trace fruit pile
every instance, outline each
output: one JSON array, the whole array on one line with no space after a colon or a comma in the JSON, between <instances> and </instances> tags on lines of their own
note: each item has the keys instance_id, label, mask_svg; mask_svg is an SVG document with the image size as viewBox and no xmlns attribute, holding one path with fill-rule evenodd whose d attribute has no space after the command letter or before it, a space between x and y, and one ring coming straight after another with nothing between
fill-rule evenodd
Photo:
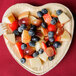
<instances>
[{"instance_id":1,"label":"fruit pile","mask_svg":"<svg viewBox=\"0 0 76 76\"><path fill-rule=\"evenodd\" d=\"M12 36L11 36L13 40L10 41L13 43L15 43L16 47L18 50L21 56L21 63L25 63L28 59L30 64L32 66L38 67L37 66L37 64L39 64L39 66L41 65L41 61L42 59L45 63L47 60L51 61L53 60L55 56L57 51L56 52L56 48L59 48L64 40L66 41L66 40L70 38L70 36L68 32L63 28L64 24L69 21L69 17L61 10L60 9L56 11L56 14L50 14L50 11L44 8L45 9L41 9L43 10L37 12L38 17L37 17L30 15L30 12L29 11L21 13L17 18L13 15L15 14L10 14L8 17L9 22L10 20L9 26L12 32ZM11 40L8 38L8 34L6 37L9 39L7 40ZM65 16L65 20L64 18ZM36 63L37 61L38 63Z\"/></svg>"}]
</instances>

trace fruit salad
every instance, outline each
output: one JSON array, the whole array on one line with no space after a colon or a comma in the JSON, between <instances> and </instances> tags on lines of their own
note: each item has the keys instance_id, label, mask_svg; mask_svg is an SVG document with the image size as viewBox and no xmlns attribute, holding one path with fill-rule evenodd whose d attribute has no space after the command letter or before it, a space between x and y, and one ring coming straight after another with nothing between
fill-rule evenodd
<instances>
[{"instance_id":1,"label":"fruit salad","mask_svg":"<svg viewBox=\"0 0 76 76\"><path fill-rule=\"evenodd\" d=\"M20 61L23 65L25 63L32 67L39 67L44 64L41 63L45 63L45 62L54 60L55 56L57 53L57 48L60 48L62 45L63 41L67 41L70 40L71 36L69 32L68 31L64 29L64 24L68 22L69 20L70 22L70 18L66 15L65 11L64 13L61 9L56 10L56 13L55 14L51 14L49 10L45 8L43 8L43 9L37 12L37 16L31 15L30 11L27 11L23 12L17 17L15 14L11 13L7 16L8 22L9 20L8 26L11 31L11 34L6 33L8 34L4 37L10 42L11 42L11 44L15 45L20 54L21 58Z\"/></svg>"}]
</instances>

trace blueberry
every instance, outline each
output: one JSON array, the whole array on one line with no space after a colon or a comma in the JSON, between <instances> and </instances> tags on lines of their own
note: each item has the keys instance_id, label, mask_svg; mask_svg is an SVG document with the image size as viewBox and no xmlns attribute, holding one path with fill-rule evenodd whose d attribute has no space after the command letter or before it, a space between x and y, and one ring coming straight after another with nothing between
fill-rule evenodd
<instances>
[{"instance_id":1,"label":"blueberry","mask_svg":"<svg viewBox=\"0 0 76 76\"><path fill-rule=\"evenodd\" d=\"M25 58L21 58L21 61L20 59L21 63L25 63L26 61L26 59Z\"/></svg>"},{"instance_id":2,"label":"blueberry","mask_svg":"<svg viewBox=\"0 0 76 76\"><path fill-rule=\"evenodd\" d=\"M14 33L17 37L19 34L18 30L14 30L13 34Z\"/></svg>"},{"instance_id":3,"label":"blueberry","mask_svg":"<svg viewBox=\"0 0 76 76\"><path fill-rule=\"evenodd\" d=\"M47 14L48 12L48 10L44 8L44 10L43 8L41 12L44 14Z\"/></svg>"},{"instance_id":4,"label":"blueberry","mask_svg":"<svg viewBox=\"0 0 76 76\"><path fill-rule=\"evenodd\" d=\"M57 41L53 43L53 45L56 49L57 48L61 46L61 43Z\"/></svg>"},{"instance_id":5,"label":"blueberry","mask_svg":"<svg viewBox=\"0 0 76 76\"><path fill-rule=\"evenodd\" d=\"M35 46L35 42L34 41L30 41L29 44L30 46L34 47Z\"/></svg>"},{"instance_id":6,"label":"blueberry","mask_svg":"<svg viewBox=\"0 0 76 76\"><path fill-rule=\"evenodd\" d=\"M44 22L42 22L41 25L43 28L47 28L47 24Z\"/></svg>"},{"instance_id":7,"label":"blueberry","mask_svg":"<svg viewBox=\"0 0 76 76\"><path fill-rule=\"evenodd\" d=\"M38 52L40 53L38 54L42 54L44 51L41 47Z\"/></svg>"},{"instance_id":8,"label":"blueberry","mask_svg":"<svg viewBox=\"0 0 76 76\"><path fill-rule=\"evenodd\" d=\"M18 32L22 33L23 29L22 31L21 27L18 27Z\"/></svg>"},{"instance_id":9,"label":"blueberry","mask_svg":"<svg viewBox=\"0 0 76 76\"><path fill-rule=\"evenodd\" d=\"M33 57L37 57L39 54L39 52L34 52L33 55Z\"/></svg>"},{"instance_id":10,"label":"blueberry","mask_svg":"<svg viewBox=\"0 0 76 76\"><path fill-rule=\"evenodd\" d=\"M40 19L43 15L44 14L40 11L37 12L38 17L40 17Z\"/></svg>"},{"instance_id":11,"label":"blueberry","mask_svg":"<svg viewBox=\"0 0 76 76\"><path fill-rule=\"evenodd\" d=\"M39 41L41 39L39 37L35 36L33 36L31 40L35 42Z\"/></svg>"},{"instance_id":12,"label":"blueberry","mask_svg":"<svg viewBox=\"0 0 76 76\"><path fill-rule=\"evenodd\" d=\"M58 22L54 19L52 19L51 22L52 25L54 25Z\"/></svg>"},{"instance_id":13,"label":"blueberry","mask_svg":"<svg viewBox=\"0 0 76 76\"><path fill-rule=\"evenodd\" d=\"M54 32L50 31L49 33L48 31L48 37L54 37Z\"/></svg>"},{"instance_id":14,"label":"blueberry","mask_svg":"<svg viewBox=\"0 0 76 76\"><path fill-rule=\"evenodd\" d=\"M26 29L27 28L25 24L21 24L21 26L20 26L22 30Z\"/></svg>"},{"instance_id":15,"label":"blueberry","mask_svg":"<svg viewBox=\"0 0 76 76\"><path fill-rule=\"evenodd\" d=\"M29 34L30 36L34 36L35 34L36 33L32 30L29 30Z\"/></svg>"},{"instance_id":16,"label":"blueberry","mask_svg":"<svg viewBox=\"0 0 76 76\"><path fill-rule=\"evenodd\" d=\"M21 46L21 50L22 48L23 50L28 46L26 44L22 44Z\"/></svg>"},{"instance_id":17,"label":"blueberry","mask_svg":"<svg viewBox=\"0 0 76 76\"><path fill-rule=\"evenodd\" d=\"M59 9L59 10L56 11L56 14L59 15L63 12L63 11Z\"/></svg>"},{"instance_id":18,"label":"blueberry","mask_svg":"<svg viewBox=\"0 0 76 76\"><path fill-rule=\"evenodd\" d=\"M49 40L50 42L54 42L54 38L52 37L50 37Z\"/></svg>"},{"instance_id":19,"label":"blueberry","mask_svg":"<svg viewBox=\"0 0 76 76\"><path fill-rule=\"evenodd\" d=\"M50 41L47 41L46 43L47 47L50 47L51 45Z\"/></svg>"},{"instance_id":20,"label":"blueberry","mask_svg":"<svg viewBox=\"0 0 76 76\"><path fill-rule=\"evenodd\" d=\"M34 31L36 30L36 26L34 25L32 25L30 29Z\"/></svg>"},{"instance_id":21,"label":"blueberry","mask_svg":"<svg viewBox=\"0 0 76 76\"><path fill-rule=\"evenodd\" d=\"M55 18L56 22L58 22L58 18L57 17L53 17L54 20Z\"/></svg>"},{"instance_id":22,"label":"blueberry","mask_svg":"<svg viewBox=\"0 0 76 76\"><path fill-rule=\"evenodd\" d=\"M54 56L50 56L49 58L48 56L48 60L51 61L54 59Z\"/></svg>"}]
</instances>

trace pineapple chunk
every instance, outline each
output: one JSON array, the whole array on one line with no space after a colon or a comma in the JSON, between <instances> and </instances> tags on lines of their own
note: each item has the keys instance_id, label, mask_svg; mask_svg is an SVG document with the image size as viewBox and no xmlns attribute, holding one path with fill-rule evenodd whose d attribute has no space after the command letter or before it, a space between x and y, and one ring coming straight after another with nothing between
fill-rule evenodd
<instances>
[{"instance_id":1,"label":"pineapple chunk","mask_svg":"<svg viewBox=\"0 0 76 76\"><path fill-rule=\"evenodd\" d=\"M61 24L65 24L66 22L70 21L70 18L64 13L62 13L62 14L58 16L58 18Z\"/></svg>"},{"instance_id":2,"label":"pineapple chunk","mask_svg":"<svg viewBox=\"0 0 76 76\"><path fill-rule=\"evenodd\" d=\"M40 47L41 49L41 45L40 41L38 43L37 41L35 47L37 52L38 50L39 52Z\"/></svg>"},{"instance_id":3,"label":"pineapple chunk","mask_svg":"<svg viewBox=\"0 0 76 76\"><path fill-rule=\"evenodd\" d=\"M29 63L32 68L37 68L41 67L42 64L40 59L38 58L40 57L37 57L29 59Z\"/></svg>"},{"instance_id":4,"label":"pineapple chunk","mask_svg":"<svg viewBox=\"0 0 76 76\"><path fill-rule=\"evenodd\" d=\"M11 13L6 16L6 17L9 23L11 23L15 21L16 20L13 14Z\"/></svg>"},{"instance_id":5,"label":"pineapple chunk","mask_svg":"<svg viewBox=\"0 0 76 76\"><path fill-rule=\"evenodd\" d=\"M25 44L30 42L31 38L31 37L28 32L29 31L23 30L21 40L22 38L22 42L25 43Z\"/></svg>"},{"instance_id":6,"label":"pineapple chunk","mask_svg":"<svg viewBox=\"0 0 76 76\"><path fill-rule=\"evenodd\" d=\"M63 34L61 36L61 41L68 41L72 38L71 37L69 32L65 30Z\"/></svg>"},{"instance_id":7,"label":"pineapple chunk","mask_svg":"<svg viewBox=\"0 0 76 76\"><path fill-rule=\"evenodd\" d=\"M15 35L13 34L7 34L5 35L4 35L7 40L12 43L15 44Z\"/></svg>"},{"instance_id":8,"label":"pineapple chunk","mask_svg":"<svg viewBox=\"0 0 76 76\"><path fill-rule=\"evenodd\" d=\"M28 17L30 13L31 12L28 11L21 13L18 17L19 20L25 17Z\"/></svg>"},{"instance_id":9,"label":"pineapple chunk","mask_svg":"<svg viewBox=\"0 0 76 76\"><path fill-rule=\"evenodd\" d=\"M48 57L48 56L44 51L44 53L39 55L39 58L45 62L47 61Z\"/></svg>"}]
</instances>

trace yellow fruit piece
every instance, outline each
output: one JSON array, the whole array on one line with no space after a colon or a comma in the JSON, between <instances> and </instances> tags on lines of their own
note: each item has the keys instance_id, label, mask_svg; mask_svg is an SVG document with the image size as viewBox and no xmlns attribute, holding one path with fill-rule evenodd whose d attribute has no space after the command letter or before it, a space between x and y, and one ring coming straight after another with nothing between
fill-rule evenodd
<instances>
[{"instance_id":1,"label":"yellow fruit piece","mask_svg":"<svg viewBox=\"0 0 76 76\"><path fill-rule=\"evenodd\" d=\"M10 23L14 22L16 20L13 14L11 13L5 17L9 18L8 19Z\"/></svg>"},{"instance_id":2,"label":"yellow fruit piece","mask_svg":"<svg viewBox=\"0 0 76 76\"><path fill-rule=\"evenodd\" d=\"M19 20L25 17L28 17L30 13L31 12L28 11L21 13L18 17Z\"/></svg>"},{"instance_id":3,"label":"yellow fruit piece","mask_svg":"<svg viewBox=\"0 0 76 76\"><path fill-rule=\"evenodd\" d=\"M58 16L58 18L61 24L65 24L66 22L70 21L70 18L64 13L62 13L62 14Z\"/></svg>"},{"instance_id":4,"label":"yellow fruit piece","mask_svg":"<svg viewBox=\"0 0 76 76\"><path fill-rule=\"evenodd\" d=\"M4 36L7 40L13 44L15 44L15 35L13 34L8 34L4 35Z\"/></svg>"},{"instance_id":5,"label":"yellow fruit piece","mask_svg":"<svg viewBox=\"0 0 76 76\"><path fill-rule=\"evenodd\" d=\"M31 37L28 32L27 30L23 30L22 34L22 38L21 38L23 43L25 43L25 44L30 42L31 38Z\"/></svg>"},{"instance_id":6,"label":"yellow fruit piece","mask_svg":"<svg viewBox=\"0 0 76 76\"><path fill-rule=\"evenodd\" d=\"M63 34L61 36L61 41L68 41L72 38L71 37L69 32L65 30Z\"/></svg>"},{"instance_id":7,"label":"yellow fruit piece","mask_svg":"<svg viewBox=\"0 0 76 76\"><path fill-rule=\"evenodd\" d=\"M32 68L37 68L41 67L42 64L40 59L38 58L40 57L37 57L29 59L29 63Z\"/></svg>"}]
</instances>

